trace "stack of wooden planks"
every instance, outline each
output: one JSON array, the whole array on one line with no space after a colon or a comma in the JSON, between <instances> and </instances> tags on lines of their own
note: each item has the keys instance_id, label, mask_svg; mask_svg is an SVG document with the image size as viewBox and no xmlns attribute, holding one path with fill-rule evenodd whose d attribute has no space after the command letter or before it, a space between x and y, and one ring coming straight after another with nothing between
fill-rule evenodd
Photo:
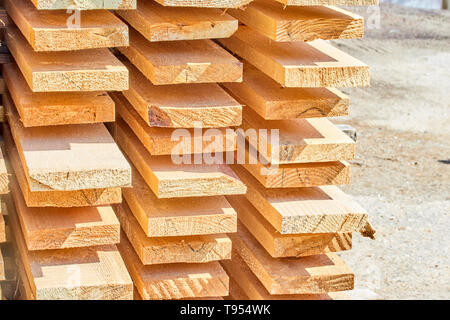
<instances>
[{"instance_id":1,"label":"stack of wooden planks","mask_svg":"<svg viewBox=\"0 0 450 320\"><path fill-rule=\"evenodd\" d=\"M135 285L137 299L221 299L229 294L229 278L218 261L231 259L232 243L228 235L237 231L237 215L224 196L245 194L246 187L229 167L222 160L227 153L234 154L237 144L237 134L228 128L242 125L242 106L219 86L218 82L242 82L243 64L211 39L231 37L238 27L238 20L215 7L226 8L238 6L249 2L244 0L228 1L163 1L139 0L136 10L119 10L115 13L130 25L130 47L119 48L121 56L130 73L130 89L113 95L118 116L113 129L116 141L127 156L133 168L133 187L124 191L124 203L115 207L124 232L119 248Z\"/></svg>"},{"instance_id":2,"label":"stack of wooden planks","mask_svg":"<svg viewBox=\"0 0 450 320\"><path fill-rule=\"evenodd\" d=\"M3 76L7 89L3 97L8 123L3 126L5 148L12 170L10 185L13 200L8 207L8 216L18 254L21 297L25 299L133 299L133 284L116 245L120 242L120 224L111 206L122 201L121 187L131 187L131 168L103 123L115 119L115 103L106 92L128 90L128 69L110 52L109 47L127 46L129 42L128 26L107 9L135 8L136 4L134 0L100 1L83 1L80 10L73 10L72 1L4 0L4 6L13 24L5 30L4 38L14 61L3 66Z\"/></svg>"},{"instance_id":3,"label":"stack of wooden planks","mask_svg":"<svg viewBox=\"0 0 450 320\"><path fill-rule=\"evenodd\" d=\"M255 0L244 8L228 10L228 14L238 19L242 24L232 37L217 40L221 45L240 58L244 65L243 81L239 83L224 83L223 87L244 107L242 130L238 133L246 140L245 163L231 167L248 188L246 196L227 196L228 200L238 214L238 232L229 236L233 242L232 260L221 262L231 281L231 299L345 299L343 292L354 288L354 274L335 252L352 249L352 232L362 232L369 228L367 212L335 185L349 184L349 160L353 159L355 152L354 141L334 126L327 118L348 115L350 98L335 88L369 86L369 67L329 44L326 40L360 38L364 32L364 18L330 5L374 5L378 1L357 1Z\"/></svg>"},{"instance_id":4,"label":"stack of wooden planks","mask_svg":"<svg viewBox=\"0 0 450 320\"><path fill-rule=\"evenodd\" d=\"M11 300L14 295L14 291L16 287L16 277L15 254L11 239L11 230L6 203L8 201L9 187L9 180L6 161L3 155L3 143L0 143L0 220L0 300Z\"/></svg>"}]
</instances>

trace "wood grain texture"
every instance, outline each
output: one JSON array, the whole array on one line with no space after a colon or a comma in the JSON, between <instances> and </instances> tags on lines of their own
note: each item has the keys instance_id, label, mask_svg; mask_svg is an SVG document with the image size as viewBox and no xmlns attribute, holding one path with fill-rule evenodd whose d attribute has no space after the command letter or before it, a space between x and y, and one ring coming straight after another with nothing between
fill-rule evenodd
<instances>
[{"instance_id":1,"label":"wood grain texture","mask_svg":"<svg viewBox=\"0 0 450 320\"><path fill-rule=\"evenodd\" d=\"M109 9L136 9L136 0L83 0L77 2L76 10L80 10ZM74 0L31 0L38 10L52 10L73 9L74 4Z\"/></svg>"},{"instance_id":2,"label":"wood grain texture","mask_svg":"<svg viewBox=\"0 0 450 320\"><path fill-rule=\"evenodd\" d=\"M133 188L127 188L123 190L124 197L131 211L139 223L145 234L149 237L168 237L202 235L237 232L237 216L235 211L227 201L224 196L217 196L186 198L178 199L158 199L151 189L147 185L145 181L133 166Z\"/></svg>"},{"instance_id":3,"label":"wood grain texture","mask_svg":"<svg viewBox=\"0 0 450 320\"><path fill-rule=\"evenodd\" d=\"M226 128L210 129L206 130L203 134L195 134L194 129L186 129L182 130L187 134L183 137L177 138L176 134L178 129L149 127L121 93L111 95L116 104L117 113L121 116L117 120L117 126L125 126L124 121L133 132L151 155L156 156L156 155L187 154L194 154L199 145L204 151L210 147L214 149L214 152L232 152L236 150L237 136L234 130L227 130Z\"/></svg>"},{"instance_id":4,"label":"wood grain texture","mask_svg":"<svg viewBox=\"0 0 450 320\"><path fill-rule=\"evenodd\" d=\"M360 232L365 226L368 220L368 215L366 211L349 196L342 192L338 187L330 186L301 188L266 189L242 167L234 166L233 168L240 178L247 186L247 192L246 197L250 202L259 212L276 230L282 234L319 233L333 233L340 232L344 233L355 232Z\"/></svg>"},{"instance_id":5,"label":"wood grain texture","mask_svg":"<svg viewBox=\"0 0 450 320\"><path fill-rule=\"evenodd\" d=\"M139 258L142 264L147 265L163 264L182 263L204 263L231 258L231 240L224 234L207 235L182 237L147 237L126 203L123 203L114 207L116 213L124 232L123 236L127 237Z\"/></svg>"},{"instance_id":6,"label":"wood grain texture","mask_svg":"<svg viewBox=\"0 0 450 320\"><path fill-rule=\"evenodd\" d=\"M337 300L335 299L342 296L342 292L333 292L318 294L288 294L274 295L270 294L244 261L234 249L231 261L222 261L221 264L226 271L230 276L230 293L233 299L241 300L240 296L247 300Z\"/></svg>"},{"instance_id":7,"label":"wood grain texture","mask_svg":"<svg viewBox=\"0 0 450 320\"><path fill-rule=\"evenodd\" d=\"M319 118L284 120L265 120L249 108L244 108L242 128L244 132L238 132L238 136L247 133L246 138L250 146L258 151L263 160L264 164L284 164L318 162L326 162L346 160L353 160L355 155L355 142L348 136L339 129L326 118ZM261 134L256 135L250 134L256 130L259 134L263 130L267 130L267 135Z\"/></svg>"},{"instance_id":8,"label":"wood grain texture","mask_svg":"<svg viewBox=\"0 0 450 320\"><path fill-rule=\"evenodd\" d=\"M0 249L0 282L6 280L6 276L5 261L4 262L3 254L1 248ZM1 229L1 224L0 227ZM1 218L1 214L0 216Z\"/></svg>"},{"instance_id":9,"label":"wood grain texture","mask_svg":"<svg viewBox=\"0 0 450 320\"><path fill-rule=\"evenodd\" d=\"M35 52L17 28L9 27L5 34L6 43L29 86L33 92L87 91L120 91L128 89L128 71L124 65L106 48L64 52Z\"/></svg>"},{"instance_id":10,"label":"wood grain texture","mask_svg":"<svg viewBox=\"0 0 450 320\"><path fill-rule=\"evenodd\" d=\"M130 62L124 62L128 69L130 74L130 89L122 92L138 113L149 126L154 127L185 128L193 128L196 123L200 122L203 128L217 128L241 125L242 119L242 106L215 83L203 84L154 85L140 72Z\"/></svg>"},{"instance_id":11,"label":"wood grain texture","mask_svg":"<svg viewBox=\"0 0 450 320\"><path fill-rule=\"evenodd\" d=\"M330 117L345 116L349 114L349 107L350 101L349 97L338 90L333 88L288 88L280 86L277 82L250 64L244 62L244 74L242 83L226 83L220 84L228 91L242 104L247 106L257 113L263 118L267 120L277 120L303 118Z\"/></svg>"},{"instance_id":12,"label":"wood grain texture","mask_svg":"<svg viewBox=\"0 0 450 320\"><path fill-rule=\"evenodd\" d=\"M289 257L302 257L332 252L336 252L348 250L352 248L352 233L333 233L311 234L304 234L284 235L279 233L257 210L244 196L230 196L226 198L237 212L240 223L245 227L268 253L274 258Z\"/></svg>"},{"instance_id":13,"label":"wood grain texture","mask_svg":"<svg viewBox=\"0 0 450 320\"><path fill-rule=\"evenodd\" d=\"M0 195L3 194L7 194L9 191L9 176L6 165L5 158L3 155L3 151L0 147Z\"/></svg>"},{"instance_id":14,"label":"wood grain texture","mask_svg":"<svg viewBox=\"0 0 450 320\"><path fill-rule=\"evenodd\" d=\"M10 203L8 207L18 251L30 284L30 289L35 299L40 300L128 300L133 298L133 284L118 250L116 245L97 246L59 250L28 251L25 243L16 212Z\"/></svg>"},{"instance_id":15,"label":"wood grain texture","mask_svg":"<svg viewBox=\"0 0 450 320\"><path fill-rule=\"evenodd\" d=\"M8 13L34 50L37 51L63 51L126 46L129 44L128 37L128 26L116 17L109 10L91 11L81 11L77 21L71 21L71 17L74 12L69 13L58 11L38 11L29 0L5 0L5 7Z\"/></svg>"},{"instance_id":16,"label":"wood grain texture","mask_svg":"<svg viewBox=\"0 0 450 320\"><path fill-rule=\"evenodd\" d=\"M294 164L285 164L277 165L263 164L264 160L261 161L258 154L255 149L251 147L247 147L246 151L246 161L242 166L266 188L279 188L312 187L330 185L344 185L350 183L350 165L347 161L327 162L318 162Z\"/></svg>"},{"instance_id":17,"label":"wood grain texture","mask_svg":"<svg viewBox=\"0 0 450 320\"><path fill-rule=\"evenodd\" d=\"M141 33L146 39L152 42L161 41L186 40L225 38L230 36L238 29L238 21L229 15L223 13L220 9L165 7L153 1L139 1L137 5L137 10L120 10L115 12L131 25L135 29Z\"/></svg>"},{"instance_id":18,"label":"wood grain texture","mask_svg":"<svg viewBox=\"0 0 450 320\"><path fill-rule=\"evenodd\" d=\"M6 242L6 225L5 220L3 216L3 213L0 213L0 243L2 243ZM1 210L3 211L3 205L0 206Z\"/></svg>"},{"instance_id":19,"label":"wood grain texture","mask_svg":"<svg viewBox=\"0 0 450 320\"><path fill-rule=\"evenodd\" d=\"M244 8L230 10L228 13L252 29L257 31L275 41L279 42L302 41L311 41L319 39L327 40L338 39L343 39L362 38L364 33L364 19L360 16L336 7L318 6L288 7L272 0L255 0Z\"/></svg>"},{"instance_id":20,"label":"wood grain texture","mask_svg":"<svg viewBox=\"0 0 450 320\"><path fill-rule=\"evenodd\" d=\"M207 196L238 194L243 194L247 191L245 186L228 166L221 164L217 165L197 164L175 164L171 156L151 156L131 130L119 124L116 128L115 138L118 144L134 165L152 190L158 198L202 197Z\"/></svg>"},{"instance_id":21,"label":"wood grain texture","mask_svg":"<svg viewBox=\"0 0 450 320\"><path fill-rule=\"evenodd\" d=\"M5 141L5 146L10 160L10 164L20 187L23 196L28 207L80 207L106 205L122 202L122 193L120 187L115 188L93 189L70 191L43 191L31 192L27 177L25 173L17 150L14 144L12 135L8 126L4 124L3 133Z\"/></svg>"},{"instance_id":22,"label":"wood grain texture","mask_svg":"<svg viewBox=\"0 0 450 320\"><path fill-rule=\"evenodd\" d=\"M353 289L354 283L354 276L352 272L336 254L332 253L304 257L300 259L296 258L272 258L259 244L244 227L238 227L238 234L230 234L234 247L242 259L270 294L284 295L291 294L322 294Z\"/></svg>"},{"instance_id":23,"label":"wood grain texture","mask_svg":"<svg viewBox=\"0 0 450 320\"><path fill-rule=\"evenodd\" d=\"M370 6L379 4L379 0L275 0L281 3L290 6L308 6L325 5L348 6Z\"/></svg>"},{"instance_id":24,"label":"wood grain texture","mask_svg":"<svg viewBox=\"0 0 450 320\"><path fill-rule=\"evenodd\" d=\"M165 6L174 7L195 7L216 8L235 8L246 5L253 0L154 0L157 2Z\"/></svg>"},{"instance_id":25,"label":"wood grain texture","mask_svg":"<svg viewBox=\"0 0 450 320\"><path fill-rule=\"evenodd\" d=\"M69 93L61 92L47 92L33 93L30 89L17 65L12 63L3 65L3 75L8 88L9 93L20 116L21 121L25 127L91 123L108 122L114 121L115 117L114 101L104 92L73 92ZM9 99L4 96L3 99Z\"/></svg>"},{"instance_id":26,"label":"wood grain texture","mask_svg":"<svg viewBox=\"0 0 450 320\"><path fill-rule=\"evenodd\" d=\"M11 186L12 194L22 229L27 248L32 251L37 250L63 249L115 244L120 242L120 225L111 206L75 208L35 208L27 207L15 178L13 178Z\"/></svg>"},{"instance_id":27,"label":"wood grain texture","mask_svg":"<svg viewBox=\"0 0 450 320\"><path fill-rule=\"evenodd\" d=\"M136 288L143 300L178 299L200 297L209 297L224 296L228 295L229 279L227 275L218 262L212 262L200 264L143 265L126 237L123 237L119 246L119 249Z\"/></svg>"},{"instance_id":28,"label":"wood grain texture","mask_svg":"<svg viewBox=\"0 0 450 320\"><path fill-rule=\"evenodd\" d=\"M109 133L103 124L86 124L59 126L24 128L15 109L8 106L8 118L12 133L31 191L48 191L52 190L67 191L102 188L126 187L131 185L131 168Z\"/></svg>"},{"instance_id":29,"label":"wood grain texture","mask_svg":"<svg viewBox=\"0 0 450 320\"><path fill-rule=\"evenodd\" d=\"M370 85L369 69L367 65L334 47L323 40L317 40L310 42L274 42L269 38L243 25L232 37L225 39L218 39L224 46L247 61L285 87L354 87Z\"/></svg>"},{"instance_id":30,"label":"wood grain texture","mask_svg":"<svg viewBox=\"0 0 450 320\"><path fill-rule=\"evenodd\" d=\"M130 46L119 48L122 53L155 85L160 85L190 83L238 82L242 81L242 63L225 50L211 40L168 41L160 42L150 42L133 29L130 29Z\"/></svg>"}]
</instances>

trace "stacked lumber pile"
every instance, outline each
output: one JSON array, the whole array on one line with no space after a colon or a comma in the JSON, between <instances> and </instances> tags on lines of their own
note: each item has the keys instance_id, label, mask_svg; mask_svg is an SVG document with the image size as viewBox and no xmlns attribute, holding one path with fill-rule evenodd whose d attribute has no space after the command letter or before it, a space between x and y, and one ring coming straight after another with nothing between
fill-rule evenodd
<instances>
[{"instance_id":1,"label":"stacked lumber pile","mask_svg":"<svg viewBox=\"0 0 450 320\"><path fill-rule=\"evenodd\" d=\"M6 161L3 155L3 143L1 143L0 154L0 300L9 300L13 298L16 285L16 276L15 255L11 237L11 231L6 203L8 201L9 187L9 181L6 163Z\"/></svg>"},{"instance_id":2,"label":"stacked lumber pile","mask_svg":"<svg viewBox=\"0 0 450 320\"><path fill-rule=\"evenodd\" d=\"M228 8L246 4L246 0L225 1L209 0L188 1L142 0L137 3L137 10L120 10L115 13L130 25L130 46L118 49L130 73L130 88L121 94L113 94L118 116L113 129L116 141L127 156L133 168L133 187L124 191L124 203L115 207L124 232L120 246L120 250L136 288L136 299L219 299L229 294L229 278L218 261L231 258L232 243L227 233L234 233L237 229L236 213L224 196L245 194L247 188L227 165L214 159L235 151L237 137L234 131L226 128L242 125L242 106L219 86L218 82L241 82L243 69L242 63L211 39L230 37L238 29L238 21L215 7Z\"/></svg>"},{"instance_id":3,"label":"stacked lumber pile","mask_svg":"<svg viewBox=\"0 0 450 320\"><path fill-rule=\"evenodd\" d=\"M325 5L373 5L377 1L357 1L255 0L244 8L228 10L229 14L243 23L232 37L218 40L221 45L242 59L244 66L243 82L239 83L223 83L224 88L244 107L242 129L268 130L266 135L252 135L245 131L239 132L246 138L245 163L231 167L248 188L246 196L228 196L228 200L238 213L238 233L229 236L233 242L232 260L221 262L230 277L232 299L338 299L346 296L338 293L354 288L354 274L336 253L352 248L352 233L370 230L367 212L335 185L349 184L349 160L353 159L355 152L355 142L334 126L327 118L348 115L350 98L335 88L369 86L369 67L331 45L325 40L361 38L365 29L363 18L339 8Z\"/></svg>"},{"instance_id":4,"label":"stacked lumber pile","mask_svg":"<svg viewBox=\"0 0 450 320\"><path fill-rule=\"evenodd\" d=\"M4 4L11 21L16 25L6 28L4 38L14 62L3 66L3 75L7 89L3 97L8 123L3 126L5 146L12 170L10 185L13 201L8 208L10 226L13 231L19 263L21 297L27 299L133 299L132 282L116 245L120 242L120 225L111 206L122 201L121 188L131 186L131 169L103 122L114 121L115 104L106 91L119 91L128 89L128 70L107 48L128 45L128 27L106 9L135 8L135 1L82 1L81 11L65 12L70 1L5 0Z\"/></svg>"}]
</instances>

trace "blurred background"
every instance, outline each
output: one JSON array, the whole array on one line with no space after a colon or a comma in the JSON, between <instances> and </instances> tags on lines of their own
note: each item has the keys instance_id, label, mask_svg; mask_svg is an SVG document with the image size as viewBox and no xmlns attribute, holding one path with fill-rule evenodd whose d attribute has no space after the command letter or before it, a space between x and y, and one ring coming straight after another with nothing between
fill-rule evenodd
<instances>
[{"instance_id":1,"label":"blurred background","mask_svg":"<svg viewBox=\"0 0 450 320\"><path fill-rule=\"evenodd\" d=\"M348 89L343 91L351 96L351 117L335 119L336 123L350 124L358 131L357 157L352 166L352 185L346 188L372 215L371 221L377 232L375 242L355 235L354 250L341 254L353 269L356 276L356 288L362 291L371 289L385 299L450 299L450 291L449 217L450 209L450 10L441 10L443 1L394 0L382 1L380 7L348 8L366 18L366 37L361 40L334 41L342 49L371 66L372 88Z\"/></svg>"}]
</instances>

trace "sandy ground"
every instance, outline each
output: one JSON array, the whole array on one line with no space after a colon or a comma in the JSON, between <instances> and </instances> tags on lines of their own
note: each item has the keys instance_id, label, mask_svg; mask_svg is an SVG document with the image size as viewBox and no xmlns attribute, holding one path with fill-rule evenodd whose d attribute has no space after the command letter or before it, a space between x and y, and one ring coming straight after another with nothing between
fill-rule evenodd
<instances>
[{"instance_id":1,"label":"sandy ground","mask_svg":"<svg viewBox=\"0 0 450 320\"><path fill-rule=\"evenodd\" d=\"M394 5L381 5L381 28L367 30L365 39L339 41L337 46L371 66L372 87L342 90L351 96L352 109L350 117L338 119L336 123L347 123L358 129L358 157L353 163L352 186L343 188L355 197L371 214L371 221L377 232L375 241L355 235L353 250L341 254L355 272L357 289L371 289L385 299L450 299L449 217L450 203L450 12L406 8ZM373 17L373 11L361 8L358 12L368 18Z\"/></svg>"}]
</instances>

